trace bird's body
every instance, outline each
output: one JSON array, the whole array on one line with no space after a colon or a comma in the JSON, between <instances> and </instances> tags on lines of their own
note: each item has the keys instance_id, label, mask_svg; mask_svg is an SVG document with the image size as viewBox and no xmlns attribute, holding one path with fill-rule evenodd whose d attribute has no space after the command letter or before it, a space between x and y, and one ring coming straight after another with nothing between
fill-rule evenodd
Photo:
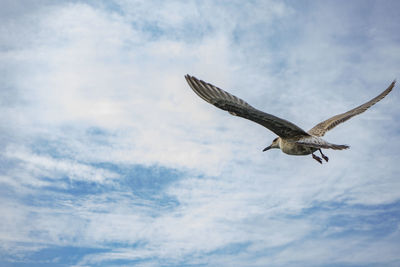
<instances>
[{"instance_id":1,"label":"bird's body","mask_svg":"<svg viewBox=\"0 0 400 267\"><path fill-rule=\"evenodd\" d=\"M299 144L296 143L295 140L291 140L283 139L279 137L278 139L279 147L281 151L289 155L308 155L313 153L318 149L316 148Z\"/></svg>"},{"instance_id":2,"label":"bird's body","mask_svg":"<svg viewBox=\"0 0 400 267\"><path fill-rule=\"evenodd\" d=\"M321 138L325 133L341 123L365 111L370 107L378 102L386 96L394 88L395 82L394 80L389 87L376 97L365 103L347 112L335 116L318 124L307 132L290 122L259 110L253 107L243 100L211 84L207 83L192 76L186 75L185 77L188 83L195 93L203 99L221 109L228 111L230 114L248 119L261 125L267 128L279 136L273 140L271 145L265 148L264 151L274 148L279 148L285 153L291 155L307 155L312 154L312 157L322 164L322 159L313 153L318 150L325 161L329 159L322 153L321 149L329 149L340 150L350 148L346 145L342 145L332 144Z\"/></svg>"}]
</instances>

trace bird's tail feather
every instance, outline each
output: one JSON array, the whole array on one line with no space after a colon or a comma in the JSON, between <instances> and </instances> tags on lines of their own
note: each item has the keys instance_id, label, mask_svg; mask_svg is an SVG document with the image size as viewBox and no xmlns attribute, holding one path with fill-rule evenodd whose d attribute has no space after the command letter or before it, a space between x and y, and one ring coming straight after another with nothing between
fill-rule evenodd
<instances>
[{"instance_id":1,"label":"bird's tail feather","mask_svg":"<svg viewBox=\"0 0 400 267\"><path fill-rule=\"evenodd\" d=\"M348 149L349 147L348 145L344 145L330 144L330 147L329 148L336 150L341 150Z\"/></svg>"},{"instance_id":2,"label":"bird's tail feather","mask_svg":"<svg viewBox=\"0 0 400 267\"><path fill-rule=\"evenodd\" d=\"M297 144L299 144L311 147L320 148L329 149L340 150L347 149L350 147L347 145L339 145L330 143L318 137L313 136L311 137L306 137L296 141Z\"/></svg>"}]
</instances>

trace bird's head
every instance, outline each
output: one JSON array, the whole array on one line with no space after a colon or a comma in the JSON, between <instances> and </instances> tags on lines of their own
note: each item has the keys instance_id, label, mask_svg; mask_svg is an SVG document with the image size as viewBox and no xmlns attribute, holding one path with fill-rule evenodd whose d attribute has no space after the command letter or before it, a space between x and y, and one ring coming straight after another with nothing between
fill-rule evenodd
<instances>
[{"instance_id":1,"label":"bird's head","mask_svg":"<svg viewBox=\"0 0 400 267\"><path fill-rule=\"evenodd\" d=\"M276 138L275 138L269 146L263 149L263 152L273 148L280 148L280 138L278 137Z\"/></svg>"}]
</instances>

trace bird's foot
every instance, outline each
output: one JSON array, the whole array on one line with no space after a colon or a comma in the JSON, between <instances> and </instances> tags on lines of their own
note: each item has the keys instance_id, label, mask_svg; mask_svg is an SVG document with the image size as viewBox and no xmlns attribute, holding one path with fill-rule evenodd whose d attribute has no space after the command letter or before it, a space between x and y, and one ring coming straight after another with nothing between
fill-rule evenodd
<instances>
[{"instance_id":1,"label":"bird's foot","mask_svg":"<svg viewBox=\"0 0 400 267\"><path fill-rule=\"evenodd\" d=\"M322 163L322 159L319 157L313 154L312 155L313 159L314 159L320 163L321 165Z\"/></svg>"},{"instance_id":2,"label":"bird's foot","mask_svg":"<svg viewBox=\"0 0 400 267\"><path fill-rule=\"evenodd\" d=\"M320 148L319 151L323 159L327 162L328 162L329 158L322 153L321 149Z\"/></svg>"}]
</instances>

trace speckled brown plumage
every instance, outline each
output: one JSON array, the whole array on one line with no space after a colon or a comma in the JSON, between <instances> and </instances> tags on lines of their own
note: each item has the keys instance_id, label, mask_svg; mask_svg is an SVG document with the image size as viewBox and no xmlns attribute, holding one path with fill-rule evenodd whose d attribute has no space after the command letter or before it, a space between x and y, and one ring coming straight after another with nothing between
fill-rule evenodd
<instances>
[{"instance_id":1,"label":"speckled brown plumage","mask_svg":"<svg viewBox=\"0 0 400 267\"><path fill-rule=\"evenodd\" d=\"M395 82L394 80L389 87L375 98L347 112L335 116L318 124L307 132L294 124L288 121L267 113L261 111L253 107L243 100L211 84L198 79L187 74L185 77L190 86L196 94L209 103L221 109L229 112L230 114L248 119L261 125L267 128L279 136L274 140L270 146L266 147L263 151L273 148L280 148L284 153L292 155L305 155L312 154L312 157L322 164L322 159L312 153L318 150L325 161L329 160L322 152L320 148L340 150L350 148L346 145L342 145L332 144L326 141L321 138L325 133L338 125L359 114L365 111L370 107L378 102L386 96L394 88Z\"/></svg>"}]
</instances>

